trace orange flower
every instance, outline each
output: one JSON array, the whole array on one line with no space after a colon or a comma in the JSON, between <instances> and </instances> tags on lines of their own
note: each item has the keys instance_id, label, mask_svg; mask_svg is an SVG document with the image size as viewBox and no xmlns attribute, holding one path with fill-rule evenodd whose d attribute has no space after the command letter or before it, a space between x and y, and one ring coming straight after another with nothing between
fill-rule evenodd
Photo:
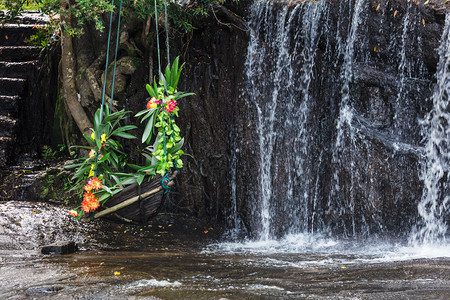
<instances>
[{"instance_id":1,"label":"orange flower","mask_svg":"<svg viewBox=\"0 0 450 300\"><path fill-rule=\"evenodd\" d=\"M156 108L160 101L158 99L157 101L155 97L153 97L148 101L147 105L147 109L149 109Z\"/></svg>"},{"instance_id":2,"label":"orange flower","mask_svg":"<svg viewBox=\"0 0 450 300\"><path fill-rule=\"evenodd\" d=\"M78 212L74 210L71 210L67 212L69 213L69 214L76 217L78 216Z\"/></svg>"},{"instance_id":3,"label":"orange flower","mask_svg":"<svg viewBox=\"0 0 450 300\"><path fill-rule=\"evenodd\" d=\"M91 179L90 179L89 183L93 189L98 190L102 188L102 181L100 180L96 177L95 177Z\"/></svg>"},{"instance_id":4,"label":"orange flower","mask_svg":"<svg viewBox=\"0 0 450 300\"><path fill-rule=\"evenodd\" d=\"M84 190L89 193L90 192L93 190L93 186L88 182L88 184L84 186Z\"/></svg>"},{"instance_id":5,"label":"orange flower","mask_svg":"<svg viewBox=\"0 0 450 300\"><path fill-rule=\"evenodd\" d=\"M99 208L100 204L96 201L95 202L91 202L90 205L91 210L94 211L98 208Z\"/></svg>"},{"instance_id":6,"label":"orange flower","mask_svg":"<svg viewBox=\"0 0 450 300\"><path fill-rule=\"evenodd\" d=\"M89 158L94 158L96 154L96 153L94 149L90 149L92 150L89 152Z\"/></svg>"},{"instance_id":7,"label":"orange flower","mask_svg":"<svg viewBox=\"0 0 450 300\"><path fill-rule=\"evenodd\" d=\"M84 195L84 199L81 205L81 208L87 213L94 211L100 206L97 199L94 194L90 193L85 193Z\"/></svg>"}]
</instances>

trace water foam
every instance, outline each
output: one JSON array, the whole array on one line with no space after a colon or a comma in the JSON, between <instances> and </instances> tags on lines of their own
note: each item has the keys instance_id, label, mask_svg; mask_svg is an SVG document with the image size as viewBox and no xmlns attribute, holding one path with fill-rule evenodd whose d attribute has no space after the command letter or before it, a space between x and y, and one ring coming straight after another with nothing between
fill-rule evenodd
<instances>
[{"instance_id":1,"label":"water foam","mask_svg":"<svg viewBox=\"0 0 450 300\"><path fill-rule=\"evenodd\" d=\"M211 244L203 250L203 253L222 254L261 255L261 259L257 261L268 265L289 266L296 266L342 264L352 264L360 262L373 263L389 262L428 258L450 258L450 245L431 245L409 246L406 241L389 240L386 238L377 238L361 240L353 239L341 239L328 237L324 235L302 233L300 234L290 234L278 240L273 239L267 240L246 240L239 242L226 242ZM299 261L291 261L292 257L297 257L292 254L298 254ZM283 258L279 258L285 255L289 262ZM275 259L269 257L274 255L278 257Z\"/></svg>"}]
</instances>

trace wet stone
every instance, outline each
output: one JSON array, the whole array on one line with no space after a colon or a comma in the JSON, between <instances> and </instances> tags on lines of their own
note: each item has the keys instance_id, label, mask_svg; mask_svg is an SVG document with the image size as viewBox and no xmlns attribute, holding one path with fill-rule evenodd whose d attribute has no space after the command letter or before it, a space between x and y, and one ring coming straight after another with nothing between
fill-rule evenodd
<instances>
[{"instance_id":1,"label":"wet stone","mask_svg":"<svg viewBox=\"0 0 450 300\"><path fill-rule=\"evenodd\" d=\"M76 252L78 250L78 246L72 241L69 242L65 241L60 241L49 245L43 246L41 252L43 254L68 254Z\"/></svg>"},{"instance_id":2,"label":"wet stone","mask_svg":"<svg viewBox=\"0 0 450 300\"><path fill-rule=\"evenodd\" d=\"M57 286L46 286L42 287L34 287L30 288L25 291L28 294L33 294L40 293L47 294L56 293L63 289L63 287Z\"/></svg>"}]
</instances>

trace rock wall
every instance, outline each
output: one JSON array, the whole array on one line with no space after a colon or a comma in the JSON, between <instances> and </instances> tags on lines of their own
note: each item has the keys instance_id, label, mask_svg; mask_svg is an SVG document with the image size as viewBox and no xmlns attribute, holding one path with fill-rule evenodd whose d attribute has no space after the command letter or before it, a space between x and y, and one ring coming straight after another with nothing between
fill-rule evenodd
<instances>
[{"instance_id":1,"label":"rock wall","mask_svg":"<svg viewBox=\"0 0 450 300\"><path fill-rule=\"evenodd\" d=\"M232 216L232 222L250 235L265 239L300 232L321 232L351 236L370 236L378 234L407 235L418 218L417 205L421 198L423 184L419 176L425 136L420 123L433 106L431 98L439 56L437 51L445 24L445 12L449 10L442 3L425 6L415 1L355 1L254 2L250 9L249 19L251 34L246 61L246 84L244 92L246 114L238 114L238 130L235 137L236 145L234 179L236 192L233 205L239 213Z\"/></svg>"}]
</instances>

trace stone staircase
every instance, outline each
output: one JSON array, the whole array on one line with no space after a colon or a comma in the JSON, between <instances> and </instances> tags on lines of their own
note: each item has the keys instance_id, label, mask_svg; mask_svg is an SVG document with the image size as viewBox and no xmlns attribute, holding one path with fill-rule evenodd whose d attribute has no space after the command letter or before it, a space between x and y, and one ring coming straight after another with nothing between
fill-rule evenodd
<instances>
[{"instance_id":1,"label":"stone staircase","mask_svg":"<svg viewBox=\"0 0 450 300\"><path fill-rule=\"evenodd\" d=\"M46 169L46 163L35 159L23 159L28 155L25 151L24 142L28 145L35 143L30 137L29 132L39 130L39 125L32 123L35 118L29 113L42 114L38 107L33 108L27 107L38 105L32 101L32 93L36 91L32 87L36 76L39 72L39 57L41 53L39 48L27 45L26 40L37 31L36 26L45 24L46 18L32 12L24 14L19 18L9 23L0 24L0 201L29 199L30 195L39 193L36 179L40 176L42 170Z\"/></svg>"},{"instance_id":2,"label":"stone staircase","mask_svg":"<svg viewBox=\"0 0 450 300\"><path fill-rule=\"evenodd\" d=\"M0 168L4 169L7 166L13 163L15 154L17 154L17 137L20 131L21 108L26 105L29 88L28 80L36 70L40 49L36 47L31 47L26 44L26 39L36 31L36 24L41 24L45 23L45 19L36 14L28 13L21 18L10 23L0 25Z\"/></svg>"}]
</instances>

